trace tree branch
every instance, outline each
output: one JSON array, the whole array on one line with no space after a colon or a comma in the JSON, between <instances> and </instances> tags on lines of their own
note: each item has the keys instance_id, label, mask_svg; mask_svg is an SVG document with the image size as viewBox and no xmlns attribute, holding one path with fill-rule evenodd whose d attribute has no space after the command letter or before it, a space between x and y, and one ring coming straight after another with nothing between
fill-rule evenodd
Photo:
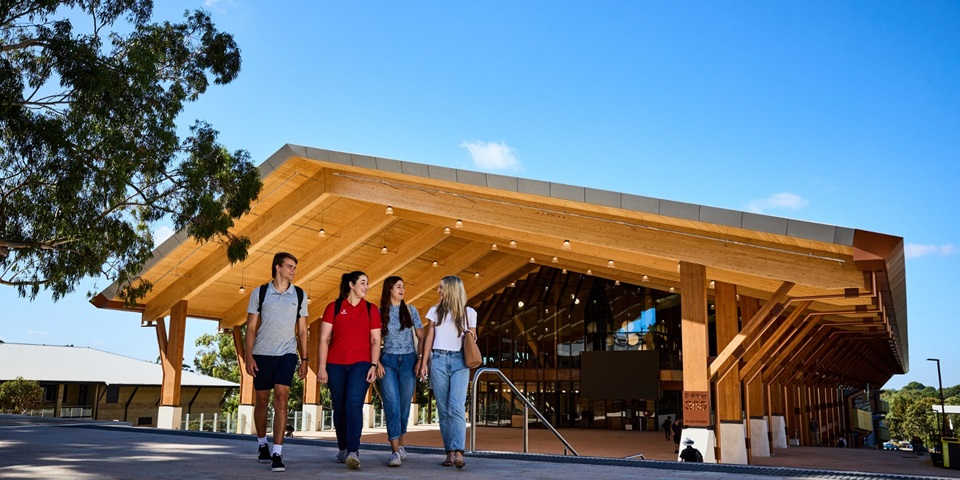
<instances>
[{"instance_id":1,"label":"tree branch","mask_svg":"<svg viewBox=\"0 0 960 480\"><path fill-rule=\"evenodd\" d=\"M5 52L9 51L18 50L30 47L35 46L49 47L50 45L46 42L36 38L32 39L28 39L18 43L0 46L0 52Z\"/></svg>"}]
</instances>

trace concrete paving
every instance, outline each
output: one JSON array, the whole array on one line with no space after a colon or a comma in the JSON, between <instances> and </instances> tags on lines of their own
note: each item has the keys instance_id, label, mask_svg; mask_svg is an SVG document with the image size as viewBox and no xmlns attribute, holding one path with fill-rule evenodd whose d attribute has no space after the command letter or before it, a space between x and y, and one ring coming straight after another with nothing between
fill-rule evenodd
<instances>
[{"instance_id":1,"label":"concrete paving","mask_svg":"<svg viewBox=\"0 0 960 480\"><path fill-rule=\"evenodd\" d=\"M849 458L864 457L864 464L899 460L905 452L884 452L855 449L789 448L791 455L778 455L769 458L807 458L808 469L771 465L747 466L679 463L672 460L629 460L621 458L579 457L487 451L467 455L465 469L439 466L443 456L442 450L432 446L408 446L409 457L400 468L387 467L388 448L382 443L365 443L361 449L361 470L349 470L334 461L336 444L318 434L314 438L294 437L286 442L283 453L287 472L270 473L269 466L256 462L256 442L252 436L204 432L189 432L130 427L122 424L95 422L76 423L65 420L0 415L0 478L23 479L73 478L78 479L112 479L139 478L174 479L226 478L237 479L343 477L388 479L395 478L434 478L454 475L463 480L512 478L519 479L583 480L587 478L624 479L628 478L745 480L790 479L869 479L960 478L960 471L931 467L931 475L925 469L911 474L824 470L813 458L825 458L837 450ZM478 447L496 451L495 438L515 429L484 429L478 431ZM635 449L643 438L639 434L627 442L622 439L604 442L609 449L632 442L628 448ZM654 432L632 432L646 435L646 440L668 443ZM438 432L422 428L416 435L439 437ZM542 432L531 429L531 452L539 441L532 440ZM364 437L365 442L382 433L375 431ZM863 456L869 454L888 454L884 457ZM489 445L480 442L485 437Z\"/></svg>"}]
</instances>

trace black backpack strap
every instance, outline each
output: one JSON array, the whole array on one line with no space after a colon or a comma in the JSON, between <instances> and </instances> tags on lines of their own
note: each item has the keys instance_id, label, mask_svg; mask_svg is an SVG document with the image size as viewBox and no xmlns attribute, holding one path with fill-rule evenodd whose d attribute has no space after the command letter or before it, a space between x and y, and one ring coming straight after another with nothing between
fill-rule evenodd
<instances>
[{"instance_id":1,"label":"black backpack strap","mask_svg":"<svg viewBox=\"0 0 960 480\"><path fill-rule=\"evenodd\" d=\"M304 293L303 289L295 285L296 292L298 299L298 307L294 317L298 320L300 318L299 313L302 308L304 297Z\"/></svg>"},{"instance_id":2,"label":"black backpack strap","mask_svg":"<svg viewBox=\"0 0 960 480\"><path fill-rule=\"evenodd\" d=\"M264 284L259 287L258 297L259 296L258 308L257 311L259 315L262 311L262 307L266 296L267 288L268 284Z\"/></svg>"}]
</instances>

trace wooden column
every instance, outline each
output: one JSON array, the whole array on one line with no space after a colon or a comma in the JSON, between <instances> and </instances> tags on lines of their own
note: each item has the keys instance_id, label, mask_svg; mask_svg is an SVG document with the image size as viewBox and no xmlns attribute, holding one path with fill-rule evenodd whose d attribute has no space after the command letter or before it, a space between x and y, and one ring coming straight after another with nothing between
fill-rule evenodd
<instances>
[{"instance_id":1,"label":"wooden column","mask_svg":"<svg viewBox=\"0 0 960 480\"><path fill-rule=\"evenodd\" d=\"M254 405L255 401L255 393L253 385L253 377L246 372L245 355L245 344L241 325L237 325L232 328L232 334L239 368L241 376L240 381L239 405Z\"/></svg>"},{"instance_id":2,"label":"wooden column","mask_svg":"<svg viewBox=\"0 0 960 480\"><path fill-rule=\"evenodd\" d=\"M736 286L728 283L716 282L715 289L716 334L718 350L722 350L739 332L739 322L736 295ZM724 377L718 380L717 387L717 414L719 422L730 421L742 423L742 410L738 366L734 366Z\"/></svg>"},{"instance_id":3,"label":"wooden column","mask_svg":"<svg viewBox=\"0 0 960 480\"><path fill-rule=\"evenodd\" d=\"M183 360L184 340L187 305L187 301L182 300L173 305L170 314L170 324L168 337L162 318L157 320L157 327L158 342L160 349L161 364L163 369L163 382L161 390L161 406L171 406L175 407L180 405L180 390Z\"/></svg>"},{"instance_id":4,"label":"wooden column","mask_svg":"<svg viewBox=\"0 0 960 480\"><path fill-rule=\"evenodd\" d=\"M741 382L740 388L742 389L744 401L745 399L744 411L746 419L746 448L749 460L752 461L753 453L753 442L765 441L767 439L756 439L752 438L751 420L752 416L751 410L755 412L758 408L762 411L762 409L759 405L763 398L762 394L759 395L756 387L751 391L746 383ZM763 321L763 318L755 318L760 309L760 302L757 298L745 296L741 296L740 303L740 313L741 317L745 323L742 327L747 327L751 321Z\"/></svg>"},{"instance_id":5,"label":"wooden column","mask_svg":"<svg viewBox=\"0 0 960 480\"><path fill-rule=\"evenodd\" d=\"M304 382L303 405L316 405L320 404L320 386L318 381L317 370L319 363L319 345L320 327L321 321L317 319L308 325L308 335L307 350L304 354L309 358L308 365L308 370Z\"/></svg>"},{"instance_id":6,"label":"wooden column","mask_svg":"<svg viewBox=\"0 0 960 480\"><path fill-rule=\"evenodd\" d=\"M683 385L685 391L709 391L710 386L707 371L708 344L706 271L705 266L681 261L681 320Z\"/></svg>"},{"instance_id":7,"label":"wooden column","mask_svg":"<svg viewBox=\"0 0 960 480\"><path fill-rule=\"evenodd\" d=\"M741 384L739 378L739 362L716 382L718 451L718 461L725 463L733 463L742 464L747 462L743 413ZM740 330L737 302L736 285L716 281L715 288L715 302L717 348L719 352L736 337Z\"/></svg>"},{"instance_id":8,"label":"wooden column","mask_svg":"<svg viewBox=\"0 0 960 480\"><path fill-rule=\"evenodd\" d=\"M716 438L710 414L710 383L708 358L709 350L707 303L707 283L705 266L681 261L680 267L681 289L681 326L683 381L683 404L682 413L684 425L688 427L684 432L683 438L690 438L694 443L694 447L701 451L706 463L716 463Z\"/></svg>"}]
</instances>

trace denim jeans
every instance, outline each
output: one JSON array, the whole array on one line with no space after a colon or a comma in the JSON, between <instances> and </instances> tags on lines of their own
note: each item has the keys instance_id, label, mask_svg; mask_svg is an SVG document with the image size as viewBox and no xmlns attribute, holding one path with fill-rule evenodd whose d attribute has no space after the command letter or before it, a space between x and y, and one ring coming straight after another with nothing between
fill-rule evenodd
<instances>
[{"instance_id":1,"label":"denim jeans","mask_svg":"<svg viewBox=\"0 0 960 480\"><path fill-rule=\"evenodd\" d=\"M363 424L363 410L364 402L369 386L365 379L370 369L370 362L358 362L350 365L327 364L328 382L333 410L333 417L339 449L358 453Z\"/></svg>"},{"instance_id":2,"label":"denim jeans","mask_svg":"<svg viewBox=\"0 0 960 480\"><path fill-rule=\"evenodd\" d=\"M381 393L383 401L384 415L387 428L388 440L398 439L406 434L412 398L416 384L414 368L417 360L417 354L412 352L408 354L382 354L380 361L384 368L384 376L381 380Z\"/></svg>"},{"instance_id":3,"label":"denim jeans","mask_svg":"<svg viewBox=\"0 0 960 480\"><path fill-rule=\"evenodd\" d=\"M465 363L462 350L458 352L438 350L434 350L431 355L430 378L436 401L439 417L439 425L445 451L464 450L466 430L465 416L467 387L469 382L469 370Z\"/></svg>"}]
</instances>

